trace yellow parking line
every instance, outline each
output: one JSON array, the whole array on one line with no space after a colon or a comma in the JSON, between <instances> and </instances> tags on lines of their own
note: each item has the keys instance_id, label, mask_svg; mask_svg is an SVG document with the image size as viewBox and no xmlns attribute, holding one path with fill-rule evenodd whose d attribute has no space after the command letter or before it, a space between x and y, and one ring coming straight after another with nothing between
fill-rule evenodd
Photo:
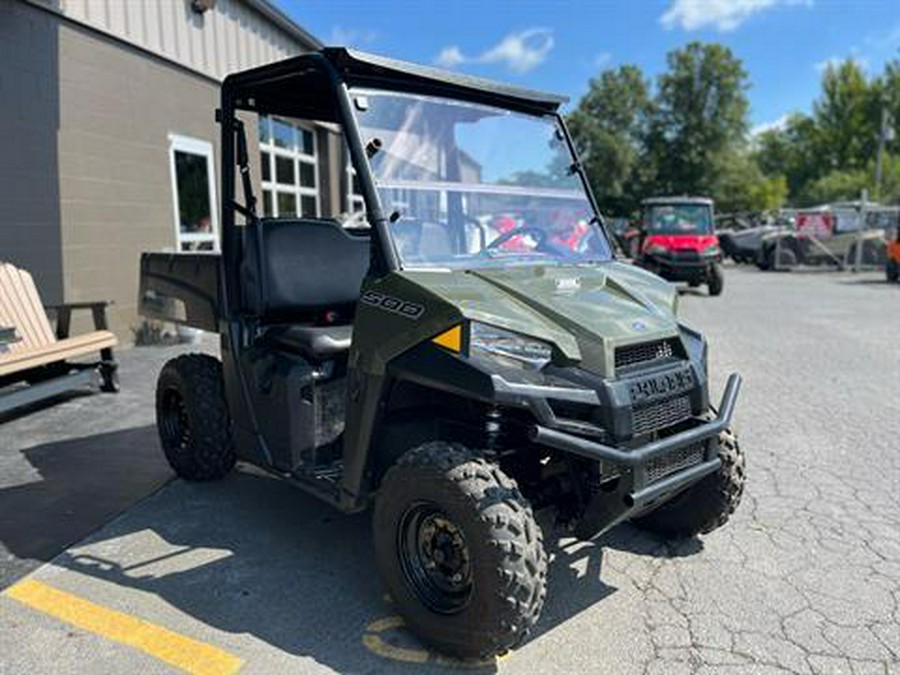
<instances>
[{"instance_id":1,"label":"yellow parking line","mask_svg":"<svg viewBox=\"0 0 900 675\"><path fill-rule=\"evenodd\" d=\"M182 635L130 615L109 609L55 588L36 580L26 579L8 588L3 594L35 609L80 628L117 642L137 649L192 674L205 675L234 674L242 666L243 661L230 653L208 644Z\"/></svg>"}]
</instances>

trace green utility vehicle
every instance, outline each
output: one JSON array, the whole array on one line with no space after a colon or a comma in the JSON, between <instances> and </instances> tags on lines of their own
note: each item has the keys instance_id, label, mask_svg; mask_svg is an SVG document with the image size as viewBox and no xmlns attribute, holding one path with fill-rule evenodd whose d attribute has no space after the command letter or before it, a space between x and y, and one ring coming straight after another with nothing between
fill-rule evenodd
<instances>
[{"instance_id":1,"label":"green utility vehicle","mask_svg":"<svg viewBox=\"0 0 900 675\"><path fill-rule=\"evenodd\" d=\"M740 388L740 376L731 374L718 410L710 408L706 341L675 318L676 289L651 273L617 261L558 109L564 98L335 48L229 76L223 84L221 102L222 253L144 254L140 302L146 315L221 334L221 359L199 354L180 356L164 365L157 384L157 419L163 450L178 475L191 480L221 479L240 459L269 471L349 513L373 506L375 559L381 578L408 626L429 644L458 657L485 657L519 645L538 620L546 596L548 560L535 512L545 509L579 538L592 538L626 519L668 538L689 537L723 525L741 500L744 458L728 427ZM255 129L255 114L328 124L329 134L340 128L366 209L340 221L311 217L270 218L258 216L246 136Z\"/></svg>"}]
</instances>

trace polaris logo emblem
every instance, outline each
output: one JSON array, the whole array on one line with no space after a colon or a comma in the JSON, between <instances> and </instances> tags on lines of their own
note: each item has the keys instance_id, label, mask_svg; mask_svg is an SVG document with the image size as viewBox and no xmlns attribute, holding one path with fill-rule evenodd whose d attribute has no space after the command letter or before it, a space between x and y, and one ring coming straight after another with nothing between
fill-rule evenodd
<instances>
[{"instance_id":1,"label":"polaris logo emblem","mask_svg":"<svg viewBox=\"0 0 900 675\"><path fill-rule=\"evenodd\" d=\"M694 387L694 378L690 369L685 369L680 371L653 376L632 382L629 386L629 392L632 403L643 403L687 391Z\"/></svg>"},{"instance_id":2,"label":"polaris logo emblem","mask_svg":"<svg viewBox=\"0 0 900 675\"><path fill-rule=\"evenodd\" d=\"M563 293L570 292L574 292L580 290L581 286L581 279L576 277L571 277L569 278L560 278L556 279L556 290Z\"/></svg>"}]
</instances>

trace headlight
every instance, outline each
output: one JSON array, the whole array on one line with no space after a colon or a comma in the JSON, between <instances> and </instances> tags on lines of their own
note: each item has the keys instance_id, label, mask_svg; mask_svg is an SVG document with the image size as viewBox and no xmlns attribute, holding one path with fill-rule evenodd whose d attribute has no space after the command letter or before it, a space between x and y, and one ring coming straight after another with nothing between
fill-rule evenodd
<instances>
[{"instance_id":1,"label":"headlight","mask_svg":"<svg viewBox=\"0 0 900 675\"><path fill-rule=\"evenodd\" d=\"M666 247L659 245L651 245L647 247L645 253L652 255L664 255L668 253L668 249Z\"/></svg>"},{"instance_id":2,"label":"headlight","mask_svg":"<svg viewBox=\"0 0 900 675\"><path fill-rule=\"evenodd\" d=\"M703 373L706 377L708 370L708 344L703 335L682 324L679 327L683 339L687 347L690 357L700 361Z\"/></svg>"},{"instance_id":3,"label":"headlight","mask_svg":"<svg viewBox=\"0 0 900 675\"><path fill-rule=\"evenodd\" d=\"M532 370L538 370L551 361L552 349L549 344L529 337L490 325L472 321L470 325L469 342L469 350L470 356L505 360L511 365L517 366Z\"/></svg>"},{"instance_id":4,"label":"headlight","mask_svg":"<svg viewBox=\"0 0 900 675\"><path fill-rule=\"evenodd\" d=\"M718 256L721 254L721 250L719 246L714 244L714 245L709 246L703 250L703 254L707 256Z\"/></svg>"}]
</instances>

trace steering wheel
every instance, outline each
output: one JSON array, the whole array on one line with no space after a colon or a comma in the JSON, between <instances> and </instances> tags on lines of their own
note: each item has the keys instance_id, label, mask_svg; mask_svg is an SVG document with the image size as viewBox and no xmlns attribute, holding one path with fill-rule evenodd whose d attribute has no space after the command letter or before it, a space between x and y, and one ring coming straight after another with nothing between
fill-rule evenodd
<instances>
[{"instance_id":1,"label":"steering wheel","mask_svg":"<svg viewBox=\"0 0 900 675\"><path fill-rule=\"evenodd\" d=\"M525 225L514 228L506 233L502 234L486 245L484 250L491 250L506 243L516 236L525 235L533 237L536 241L535 249L540 249L547 239L547 235L545 231L538 227Z\"/></svg>"}]
</instances>

